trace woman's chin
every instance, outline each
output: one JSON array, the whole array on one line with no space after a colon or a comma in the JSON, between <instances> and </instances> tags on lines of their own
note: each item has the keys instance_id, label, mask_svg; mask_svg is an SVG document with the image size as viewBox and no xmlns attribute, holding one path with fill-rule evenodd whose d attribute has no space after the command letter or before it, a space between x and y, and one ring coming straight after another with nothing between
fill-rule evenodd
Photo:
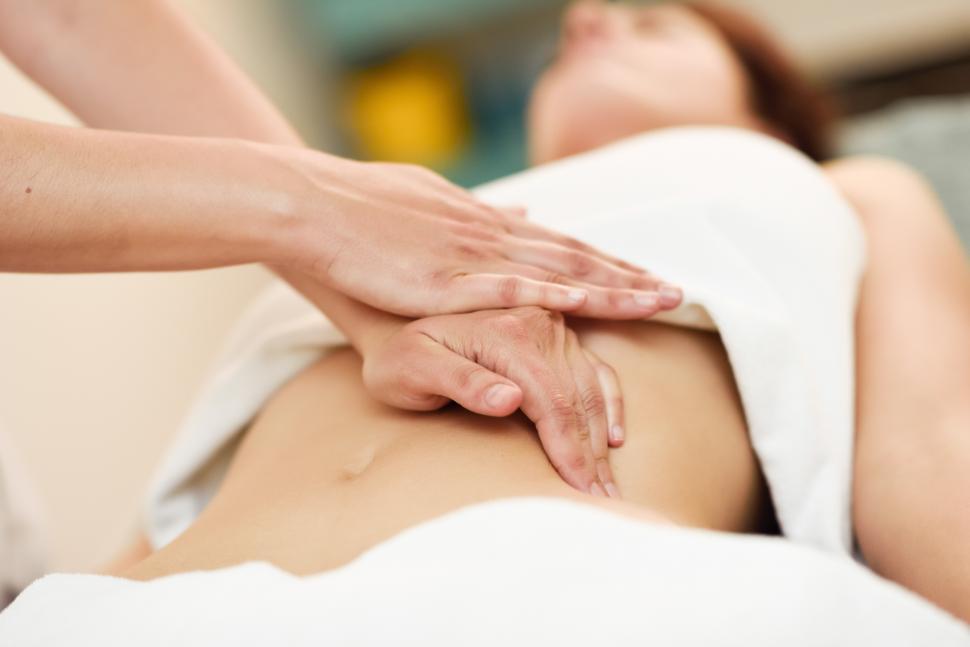
<instances>
[{"instance_id":1,"label":"woman's chin","mask_svg":"<svg viewBox=\"0 0 970 647\"><path fill-rule=\"evenodd\" d=\"M637 103L615 95L602 88L587 87L583 92L549 92L537 97L530 115L530 131L532 135L533 161L540 163L588 151L662 126L649 109Z\"/></svg>"},{"instance_id":2,"label":"woman's chin","mask_svg":"<svg viewBox=\"0 0 970 647\"><path fill-rule=\"evenodd\" d=\"M531 149L533 164L540 164L588 152L627 138L638 135L653 129L650 125L626 123L607 112L590 118L563 120L551 128L547 126L542 132L542 136L534 137Z\"/></svg>"}]
</instances>

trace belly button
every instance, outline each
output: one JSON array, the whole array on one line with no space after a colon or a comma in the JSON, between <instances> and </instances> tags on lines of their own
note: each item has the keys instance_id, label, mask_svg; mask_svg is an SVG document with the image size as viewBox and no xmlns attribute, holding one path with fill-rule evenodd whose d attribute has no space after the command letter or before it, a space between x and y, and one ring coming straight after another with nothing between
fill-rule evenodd
<instances>
[{"instance_id":1,"label":"belly button","mask_svg":"<svg viewBox=\"0 0 970 647\"><path fill-rule=\"evenodd\" d=\"M370 444L358 451L356 455L350 460L344 464L340 470L340 479L346 481L354 480L360 477L374 461L376 456L375 448L371 445Z\"/></svg>"}]
</instances>

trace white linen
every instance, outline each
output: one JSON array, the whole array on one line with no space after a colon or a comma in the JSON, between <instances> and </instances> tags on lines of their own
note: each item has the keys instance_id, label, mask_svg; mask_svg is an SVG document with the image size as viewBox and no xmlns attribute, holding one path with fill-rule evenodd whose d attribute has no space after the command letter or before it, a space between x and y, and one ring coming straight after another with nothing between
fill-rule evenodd
<instances>
[{"instance_id":1,"label":"white linen","mask_svg":"<svg viewBox=\"0 0 970 647\"><path fill-rule=\"evenodd\" d=\"M659 318L674 324L710 327L716 324L731 360L754 446L764 470L783 530L789 538L847 554L850 549L849 499L853 417L853 311L863 259L862 233L850 209L814 165L792 149L764 136L723 128L686 128L645 135L587 154L534 169L479 189L477 194L494 203L528 205L531 219L571 234L630 261L643 265L685 288L686 306ZM191 412L152 489L145 524L154 546L163 546L189 526L215 492L227 466L238 434L274 391L343 338L322 315L282 283L269 291L242 323L216 373Z\"/></svg>"},{"instance_id":2,"label":"white linen","mask_svg":"<svg viewBox=\"0 0 970 647\"><path fill-rule=\"evenodd\" d=\"M589 506L553 499L503 500L469 507L404 531L343 568L299 579L266 564L252 563L213 572L183 574L145 583L96 576L52 575L32 585L0 619L0 644L22 646L209 645L492 645L496 644L627 645L935 645L970 645L967 627L901 588L876 577L849 559L849 493L852 432L852 314L863 257L861 233L848 207L809 162L787 148L761 136L721 129L683 129L639 138L523 174L481 189L479 195L500 203L528 205L533 220L551 225L656 271L686 288L687 305L663 318L672 324L717 327L730 356L756 451L763 465L784 530L790 538L830 553L785 540L699 531L644 523ZM237 332L220 366L189 417L156 482L147 512L147 527L156 546L166 544L193 521L217 488L241 429L276 389L342 339L323 317L288 289L277 285L260 301Z\"/></svg>"},{"instance_id":3,"label":"white linen","mask_svg":"<svg viewBox=\"0 0 970 647\"><path fill-rule=\"evenodd\" d=\"M235 646L478 645L607 645L614 647L653 645L765 647L954 646L970 644L968 628L901 588L879 579L855 563L783 540L707 532L644 523L583 504L553 499L508 499L469 507L407 530L341 569L300 579L266 564L252 563L219 571L182 574L145 583L83 575L50 575L28 589L0 619L0 644L21 647Z\"/></svg>"}]
</instances>

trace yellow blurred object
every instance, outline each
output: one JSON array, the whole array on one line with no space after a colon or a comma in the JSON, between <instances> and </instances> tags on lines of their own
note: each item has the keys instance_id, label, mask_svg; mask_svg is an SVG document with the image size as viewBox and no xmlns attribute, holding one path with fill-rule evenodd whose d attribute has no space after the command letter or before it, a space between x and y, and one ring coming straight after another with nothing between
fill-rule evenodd
<instances>
[{"instance_id":1,"label":"yellow blurred object","mask_svg":"<svg viewBox=\"0 0 970 647\"><path fill-rule=\"evenodd\" d=\"M468 110L462 88L460 71L456 65L446 57L430 52L415 51L405 54L382 65L359 73L352 81L349 103L349 121L363 154L370 159L415 163L440 167L454 160L466 145L470 133Z\"/></svg>"}]
</instances>

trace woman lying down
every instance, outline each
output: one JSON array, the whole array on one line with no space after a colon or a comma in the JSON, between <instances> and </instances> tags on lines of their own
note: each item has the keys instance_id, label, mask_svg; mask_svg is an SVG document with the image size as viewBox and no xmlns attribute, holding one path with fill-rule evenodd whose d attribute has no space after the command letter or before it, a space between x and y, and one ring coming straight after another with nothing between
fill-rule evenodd
<instances>
[{"instance_id":1,"label":"woman lying down","mask_svg":"<svg viewBox=\"0 0 970 647\"><path fill-rule=\"evenodd\" d=\"M919 178L898 165L873 159L823 164L825 123L818 99L756 27L741 17L708 7L579 3L565 14L560 54L536 87L530 111L531 149L537 168L479 190L496 203L527 205L531 217L649 269L684 288L685 304L646 323L569 320L532 308L437 317L413 322L375 314L371 328L347 331L350 347L304 298L277 286L254 307L164 465L149 508L146 551L116 578L56 575L34 583L0 619L0 644L25 635L38 644L70 637L73 644L174 643L371 644L386 640L490 644L504 637L517 643L702 644L967 644L970 590L970 268L935 198ZM472 356L500 371L515 366L590 367L622 385L623 406L608 402L598 428L613 447L590 493L573 488L555 468L527 416L485 417L455 406L421 414L386 405L382 380L420 347ZM586 375L577 369L577 388L563 404L572 413ZM753 535L771 533L776 520L787 539ZM853 549L881 579L851 560ZM429 409L441 402L393 402Z\"/></svg>"}]
</instances>

